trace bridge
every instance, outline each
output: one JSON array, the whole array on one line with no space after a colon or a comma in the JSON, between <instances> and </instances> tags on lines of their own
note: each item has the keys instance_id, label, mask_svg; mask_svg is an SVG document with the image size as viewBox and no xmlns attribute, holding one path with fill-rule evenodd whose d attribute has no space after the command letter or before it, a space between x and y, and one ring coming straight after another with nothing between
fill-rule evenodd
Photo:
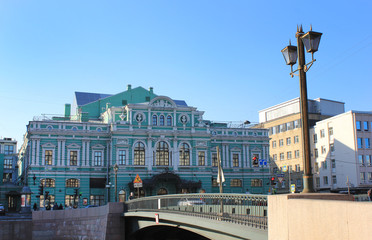
<instances>
[{"instance_id":1,"label":"bridge","mask_svg":"<svg viewBox=\"0 0 372 240\"><path fill-rule=\"evenodd\" d=\"M124 214L126 226L125 232L128 240L143 239L157 239L153 236L162 236L162 239L227 239L252 239L263 240L268 238L267 196L263 195L239 194L178 194L176 195L166 195L141 198L127 202L127 208Z\"/></svg>"}]
</instances>

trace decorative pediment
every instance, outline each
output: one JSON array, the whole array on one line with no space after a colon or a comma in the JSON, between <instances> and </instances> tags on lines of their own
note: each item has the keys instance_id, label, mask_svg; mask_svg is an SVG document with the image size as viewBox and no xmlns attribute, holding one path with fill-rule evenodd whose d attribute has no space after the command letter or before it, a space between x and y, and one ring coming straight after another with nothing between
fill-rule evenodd
<instances>
[{"instance_id":1,"label":"decorative pediment","mask_svg":"<svg viewBox=\"0 0 372 240\"><path fill-rule=\"evenodd\" d=\"M196 147L207 147L207 141L196 141Z\"/></svg>"},{"instance_id":2,"label":"decorative pediment","mask_svg":"<svg viewBox=\"0 0 372 240\"><path fill-rule=\"evenodd\" d=\"M240 148L236 147L232 148L231 151L241 152L240 151L242 150Z\"/></svg>"},{"instance_id":3,"label":"decorative pediment","mask_svg":"<svg viewBox=\"0 0 372 240\"><path fill-rule=\"evenodd\" d=\"M153 107L170 108L175 108L176 106L175 102L171 99L168 97L164 96L160 96L155 98L151 101L150 101L149 105Z\"/></svg>"},{"instance_id":4,"label":"decorative pediment","mask_svg":"<svg viewBox=\"0 0 372 240\"><path fill-rule=\"evenodd\" d=\"M51 143L47 143L42 145L40 145L44 148L54 148L57 146Z\"/></svg>"},{"instance_id":5,"label":"decorative pediment","mask_svg":"<svg viewBox=\"0 0 372 240\"><path fill-rule=\"evenodd\" d=\"M94 145L90 148L99 149L104 149L105 147L104 146L100 144L95 144L97 145Z\"/></svg>"},{"instance_id":6,"label":"decorative pediment","mask_svg":"<svg viewBox=\"0 0 372 240\"><path fill-rule=\"evenodd\" d=\"M260 152L262 150L256 147L252 149L251 150L251 151Z\"/></svg>"},{"instance_id":7,"label":"decorative pediment","mask_svg":"<svg viewBox=\"0 0 372 240\"><path fill-rule=\"evenodd\" d=\"M67 148L81 148L81 146L74 143L72 144L67 145Z\"/></svg>"}]
</instances>

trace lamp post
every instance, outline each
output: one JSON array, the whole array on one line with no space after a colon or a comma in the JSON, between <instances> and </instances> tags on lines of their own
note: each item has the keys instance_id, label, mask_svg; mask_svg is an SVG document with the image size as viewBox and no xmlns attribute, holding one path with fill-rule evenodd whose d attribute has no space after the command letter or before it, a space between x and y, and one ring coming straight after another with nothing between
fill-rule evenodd
<instances>
[{"instance_id":1,"label":"lamp post","mask_svg":"<svg viewBox=\"0 0 372 240\"><path fill-rule=\"evenodd\" d=\"M290 45L281 50L287 65L291 65L291 72L290 74L292 78L294 75L299 76L300 84L300 98L301 120L302 128L304 165L303 184L304 187L302 193L310 193L314 192L313 181L313 176L311 168L310 147L309 125L308 120L308 100L307 96L306 73L312 65L316 60L313 55L318 49L319 44L322 33L312 31L312 27L310 27L310 31L304 34L302 30L302 26L297 27L297 31L296 35L298 47ZM312 54L312 61L306 64L305 61L305 56L304 45L306 48L306 50ZM293 72L293 66L296 62L298 57L298 69ZM298 75L294 73L298 71Z\"/></svg>"},{"instance_id":2,"label":"lamp post","mask_svg":"<svg viewBox=\"0 0 372 240\"><path fill-rule=\"evenodd\" d=\"M115 175L115 202L117 202L117 176L118 168L119 168L116 162L114 166L115 167L113 167Z\"/></svg>"}]
</instances>

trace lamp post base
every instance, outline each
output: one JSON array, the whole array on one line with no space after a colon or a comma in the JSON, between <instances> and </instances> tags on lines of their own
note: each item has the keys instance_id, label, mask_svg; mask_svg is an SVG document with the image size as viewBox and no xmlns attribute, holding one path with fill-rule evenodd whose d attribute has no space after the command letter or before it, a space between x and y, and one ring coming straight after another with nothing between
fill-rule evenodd
<instances>
[{"instance_id":1,"label":"lamp post base","mask_svg":"<svg viewBox=\"0 0 372 240\"><path fill-rule=\"evenodd\" d=\"M315 193L315 191L313 185L313 178L311 174L311 176L305 175L303 177L303 189L301 193Z\"/></svg>"}]
</instances>

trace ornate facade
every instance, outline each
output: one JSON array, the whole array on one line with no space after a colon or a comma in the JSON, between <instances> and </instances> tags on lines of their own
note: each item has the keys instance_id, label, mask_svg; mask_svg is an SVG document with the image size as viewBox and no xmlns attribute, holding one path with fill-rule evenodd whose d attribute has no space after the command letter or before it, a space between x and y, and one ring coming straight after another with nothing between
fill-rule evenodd
<instances>
[{"instance_id":1,"label":"ornate facade","mask_svg":"<svg viewBox=\"0 0 372 240\"><path fill-rule=\"evenodd\" d=\"M225 177L224 192L243 193L248 189L250 193L268 193L270 180L269 165L269 145L268 130L238 127L234 128L225 123L216 123L202 119L204 112L187 105L185 101L174 100L168 97L155 95L152 88L149 90L139 87L133 89L128 84L128 90L114 95L85 93L76 92L73 107L74 114L70 115L70 104L65 104L65 115L49 119L43 118L36 118L28 124L24 143L20 152L20 172L26 177L33 192L37 194L39 184L44 184L44 191L49 191L49 201L70 205L74 202L84 205L102 205L109 201L115 201L119 194L133 192L145 196L161 194L172 194L186 192L197 192L203 190L210 193L220 191L217 182L217 145L220 150L220 154ZM143 182L142 188L134 188L133 181L138 173ZM32 204L39 201L33 193ZM117 163L118 168L116 174L114 167ZM39 204L43 205L43 195ZM254 157L261 160L253 162Z\"/></svg>"}]
</instances>

